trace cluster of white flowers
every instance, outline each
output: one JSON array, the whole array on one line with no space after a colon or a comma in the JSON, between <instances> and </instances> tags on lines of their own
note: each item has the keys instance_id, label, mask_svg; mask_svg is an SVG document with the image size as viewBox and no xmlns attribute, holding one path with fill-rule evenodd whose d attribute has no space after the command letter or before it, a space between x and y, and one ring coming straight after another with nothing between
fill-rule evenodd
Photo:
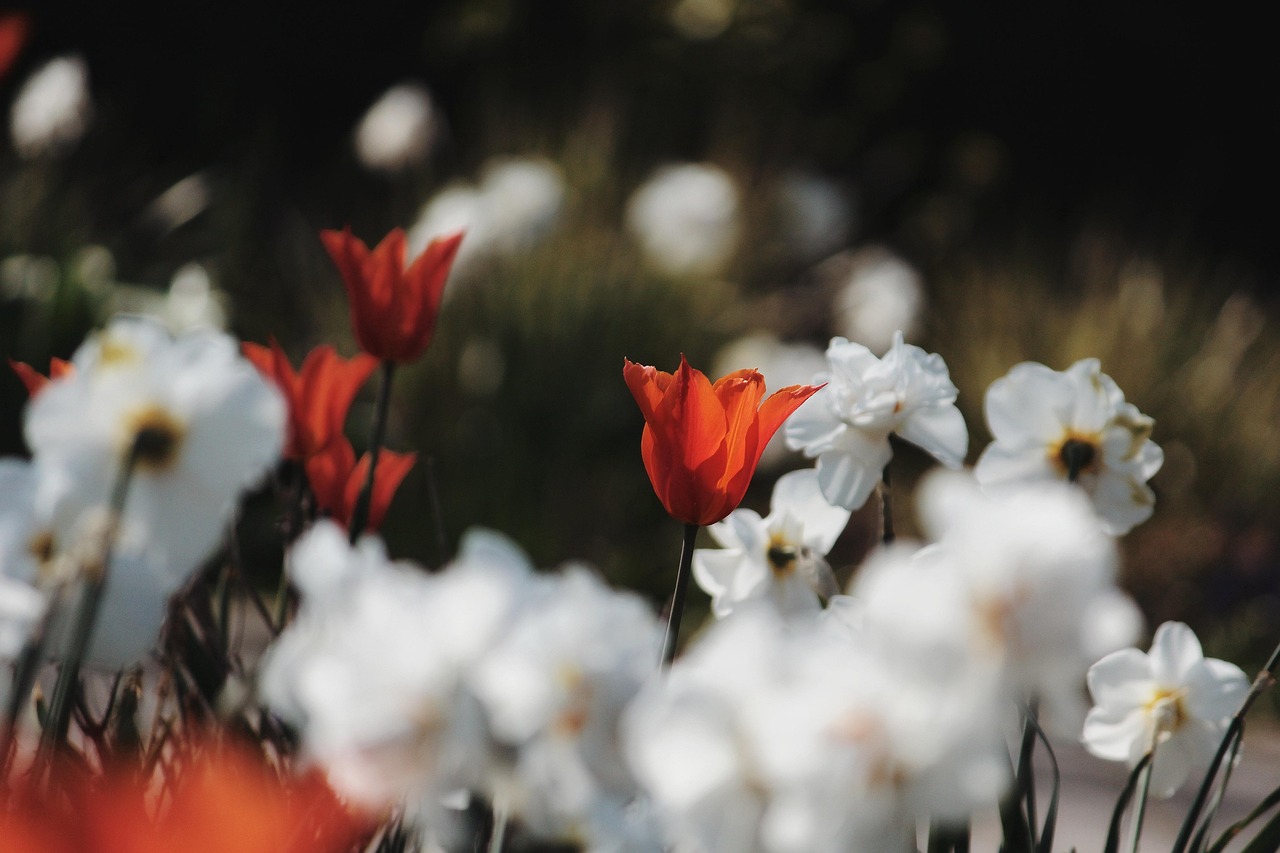
<instances>
[{"instance_id":1,"label":"cluster of white flowers","mask_svg":"<svg viewBox=\"0 0 1280 853\"><path fill-rule=\"evenodd\" d=\"M49 382L30 402L25 413L25 433L32 461L5 460L5 501L0 507L0 575L24 588L17 596L29 601L31 591L50 598L88 573L103 572L104 592L89 660L109 670L135 664L156 644L168 599L218 546L241 492L263 477L281 455L286 417L284 400L241 355L233 338L207 328L174 338L159 323L139 318L120 318L82 344L67 375ZM49 644L56 653L69 614L54 612ZM124 503L118 519L111 501L123 484ZM101 566L108 539L112 540L109 565Z\"/></svg>"},{"instance_id":2,"label":"cluster of white flowers","mask_svg":"<svg viewBox=\"0 0 1280 853\"><path fill-rule=\"evenodd\" d=\"M661 641L656 619L638 595L614 592L582 567L539 576L516 546L494 533L472 532L466 537L456 560L439 574L388 561L378 540L367 536L353 549L340 529L323 521L294 545L291 572L303 598L299 616L272 647L261 674L260 691L272 711L301 728L304 751L323 767L340 792L376 809L404 804L425 831L448 834L450 819L442 800L459 788L484 795L500 809L519 817L534 834L582 842L594 849L647 849L642 839L654 836L633 802L639 790L618 749L618 722L624 707L656 668Z\"/></svg>"}]
</instances>

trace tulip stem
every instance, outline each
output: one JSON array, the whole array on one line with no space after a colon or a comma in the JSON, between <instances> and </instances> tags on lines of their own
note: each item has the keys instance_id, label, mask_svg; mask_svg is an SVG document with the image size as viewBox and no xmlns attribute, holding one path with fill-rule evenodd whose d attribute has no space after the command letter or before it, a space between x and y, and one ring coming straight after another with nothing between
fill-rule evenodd
<instances>
[{"instance_id":1,"label":"tulip stem","mask_svg":"<svg viewBox=\"0 0 1280 853\"><path fill-rule=\"evenodd\" d=\"M891 545L895 540L896 536L893 521L892 496L890 473L890 465L886 464L882 473L882 481L879 489L881 501L882 516L881 527L881 540L884 545Z\"/></svg>"},{"instance_id":2,"label":"tulip stem","mask_svg":"<svg viewBox=\"0 0 1280 853\"><path fill-rule=\"evenodd\" d=\"M80 567L81 575L72 624L72 633L66 656L60 668L51 699L48 718L42 733L36 765L50 767L54 751L65 738L69 725L74 695L78 686L80 669L86 656L98 612L130 486L138 459L145 450L146 432L141 430L130 448L112 489L105 528L102 532L101 551Z\"/></svg>"},{"instance_id":3,"label":"tulip stem","mask_svg":"<svg viewBox=\"0 0 1280 853\"><path fill-rule=\"evenodd\" d=\"M365 480L352 513L349 534L350 543L354 545L365 528L368 522L376 470L381 449L384 442L389 411L390 391L394 373L395 363L388 359L381 362L380 380L377 395L369 449L370 461Z\"/></svg>"},{"instance_id":4,"label":"tulip stem","mask_svg":"<svg viewBox=\"0 0 1280 853\"><path fill-rule=\"evenodd\" d=\"M699 524L685 523L684 536L674 592L671 601L669 616L663 643L661 668L669 668L675 656L691 567L695 540L699 529Z\"/></svg>"}]
</instances>

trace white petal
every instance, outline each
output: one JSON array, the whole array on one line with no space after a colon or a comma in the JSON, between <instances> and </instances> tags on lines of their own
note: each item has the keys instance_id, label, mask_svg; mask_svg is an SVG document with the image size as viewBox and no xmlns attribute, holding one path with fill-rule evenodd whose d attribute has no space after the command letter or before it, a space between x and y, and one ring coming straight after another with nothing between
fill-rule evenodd
<instances>
[{"instance_id":1,"label":"white petal","mask_svg":"<svg viewBox=\"0 0 1280 853\"><path fill-rule=\"evenodd\" d=\"M1015 483L1056 480L1061 478L1055 468L1051 465L1045 448L1039 446L1020 449L994 442L986 447L974 467L974 476L984 488L993 488Z\"/></svg>"},{"instance_id":2,"label":"white petal","mask_svg":"<svg viewBox=\"0 0 1280 853\"><path fill-rule=\"evenodd\" d=\"M953 404L927 407L913 411L897 431L900 436L928 452L948 467L956 468L961 466L968 449L968 433L962 414Z\"/></svg>"},{"instance_id":3,"label":"white petal","mask_svg":"<svg viewBox=\"0 0 1280 853\"><path fill-rule=\"evenodd\" d=\"M1165 622L1156 629L1149 654L1154 677L1159 685L1168 687L1185 686L1188 674L1204 660L1200 643L1193 631L1185 624L1180 622Z\"/></svg>"},{"instance_id":4,"label":"white petal","mask_svg":"<svg viewBox=\"0 0 1280 853\"><path fill-rule=\"evenodd\" d=\"M1050 444L1060 438L1071 417L1075 396L1073 384L1066 376L1038 363L1024 362L1013 367L1008 374L992 383L985 396L984 411L988 427L997 442L1015 447Z\"/></svg>"},{"instance_id":5,"label":"white petal","mask_svg":"<svg viewBox=\"0 0 1280 853\"><path fill-rule=\"evenodd\" d=\"M842 444L842 448L824 453L818 458L817 470L822 493L832 504L851 510L856 510L864 504L881 478L883 469L891 459L892 451L887 438L874 443L850 431Z\"/></svg>"},{"instance_id":6,"label":"white petal","mask_svg":"<svg viewBox=\"0 0 1280 853\"><path fill-rule=\"evenodd\" d=\"M1226 720L1235 714L1241 706L1250 686L1248 678L1239 667L1219 659L1205 659L1192 667L1187 676L1187 694L1184 700L1188 713L1203 720L1218 723Z\"/></svg>"},{"instance_id":7,"label":"white petal","mask_svg":"<svg viewBox=\"0 0 1280 853\"><path fill-rule=\"evenodd\" d=\"M735 605L751 596L752 592L766 580L753 561L737 550L721 550L699 549L694 552L692 568L693 576L699 587L712 597L712 609L717 618L724 618L732 612Z\"/></svg>"},{"instance_id":8,"label":"white petal","mask_svg":"<svg viewBox=\"0 0 1280 853\"><path fill-rule=\"evenodd\" d=\"M789 513L803 523L803 544L824 556L829 552L846 527L851 514L850 510L832 504L823 495L816 469L803 469L790 472L780 477L774 487L770 515L765 524Z\"/></svg>"},{"instance_id":9,"label":"white petal","mask_svg":"<svg viewBox=\"0 0 1280 853\"><path fill-rule=\"evenodd\" d=\"M1155 686L1152 673L1152 667L1148 655L1135 648L1128 648L1108 655L1097 662L1089 670L1087 676L1088 688L1095 704L1117 712L1142 707L1150 700Z\"/></svg>"},{"instance_id":10,"label":"white petal","mask_svg":"<svg viewBox=\"0 0 1280 853\"><path fill-rule=\"evenodd\" d=\"M1162 798L1172 796L1185 781L1200 750L1195 741L1195 734L1186 726L1158 745L1151 766L1151 795Z\"/></svg>"},{"instance_id":11,"label":"white petal","mask_svg":"<svg viewBox=\"0 0 1280 853\"><path fill-rule=\"evenodd\" d=\"M831 448L849 427L833 413L828 401L832 391L829 384L811 396L786 420L783 429L787 446L793 450L802 450L811 458Z\"/></svg>"},{"instance_id":12,"label":"white petal","mask_svg":"<svg viewBox=\"0 0 1280 853\"><path fill-rule=\"evenodd\" d=\"M1149 718L1140 708L1125 712L1120 712L1095 706L1088 714L1085 721L1081 741L1090 753L1103 759L1117 761L1129 761L1134 751L1135 745L1139 746L1138 755L1145 751L1145 742L1149 737Z\"/></svg>"},{"instance_id":13,"label":"white petal","mask_svg":"<svg viewBox=\"0 0 1280 853\"><path fill-rule=\"evenodd\" d=\"M1106 533L1117 536L1125 534L1134 526L1148 519L1154 512L1155 495L1147 485L1117 472L1104 468L1097 477L1091 496Z\"/></svg>"},{"instance_id":14,"label":"white petal","mask_svg":"<svg viewBox=\"0 0 1280 853\"><path fill-rule=\"evenodd\" d=\"M717 543L724 548L737 549L748 553L763 549L768 538L766 524L754 510L740 508L730 513L724 520L708 526L708 530Z\"/></svg>"}]
</instances>

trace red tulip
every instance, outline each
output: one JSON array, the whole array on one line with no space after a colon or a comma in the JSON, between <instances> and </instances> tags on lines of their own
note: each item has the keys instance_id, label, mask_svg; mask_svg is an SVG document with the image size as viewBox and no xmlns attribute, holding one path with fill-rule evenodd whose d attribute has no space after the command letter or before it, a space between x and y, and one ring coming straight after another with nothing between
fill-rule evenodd
<instances>
[{"instance_id":1,"label":"red tulip","mask_svg":"<svg viewBox=\"0 0 1280 853\"><path fill-rule=\"evenodd\" d=\"M371 454L366 454L357 462L352 444L343 437L332 443L325 451L307 459L306 472L318 505L336 521L344 526L349 526L359 495L368 475ZM400 454L383 449L380 453L370 500L368 517L364 530L373 531L380 527L394 494L416 460L416 453Z\"/></svg>"},{"instance_id":2,"label":"red tulip","mask_svg":"<svg viewBox=\"0 0 1280 853\"><path fill-rule=\"evenodd\" d=\"M247 342L242 344L243 353L263 375L278 387L286 399L290 413L289 434L284 456L304 462L325 449L342 435L347 415L355 395L378 364L377 359L362 352L348 361L340 357L332 346L325 345L314 348L304 359L300 371L295 372L286 355L276 340L272 338L269 347Z\"/></svg>"},{"instance_id":3,"label":"red tulip","mask_svg":"<svg viewBox=\"0 0 1280 853\"><path fill-rule=\"evenodd\" d=\"M675 375L624 360L624 377L646 420L641 446L645 466L656 493L670 515L689 524L706 525L722 520L740 503L767 443L786 418L821 386L791 386L775 392L761 403L765 389L764 377L753 369L734 372L712 383L683 358Z\"/></svg>"},{"instance_id":4,"label":"red tulip","mask_svg":"<svg viewBox=\"0 0 1280 853\"><path fill-rule=\"evenodd\" d=\"M431 342L445 284L463 236L461 232L433 240L421 255L405 268L406 236L401 228L391 231L372 252L348 228L342 231L326 230L320 236L342 276L348 295L356 338L363 350L381 360L403 363L417 359Z\"/></svg>"},{"instance_id":5,"label":"red tulip","mask_svg":"<svg viewBox=\"0 0 1280 853\"><path fill-rule=\"evenodd\" d=\"M71 362L55 357L50 359L49 375L45 376L27 364L9 358L9 364L26 388L30 398L34 398L44 387L49 381L58 379L73 372L73 366Z\"/></svg>"},{"instance_id":6,"label":"red tulip","mask_svg":"<svg viewBox=\"0 0 1280 853\"><path fill-rule=\"evenodd\" d=\"M89 775L81 765L62 764L53 775L61 796L53 797L21 788L9 792L8 808L0 812L0 848L11 853L216 853L342 853L370 834L370 820L349 813L317 776L283 782L261 760L251 754L228 750L220 755L192 756L169 770L176 775L158 796L125 768L107 770L104 776Z\"/></svg>"}]
</instances>

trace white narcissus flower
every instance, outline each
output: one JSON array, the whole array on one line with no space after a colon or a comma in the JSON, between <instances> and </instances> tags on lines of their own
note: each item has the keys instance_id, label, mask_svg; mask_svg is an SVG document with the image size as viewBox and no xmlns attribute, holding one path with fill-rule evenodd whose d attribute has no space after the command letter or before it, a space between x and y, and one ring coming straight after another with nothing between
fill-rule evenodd
<instances>
[{"instance_id":1,"label":"white narcissus flower","mask_svg":"<svg viewBox=\"0 0 1280 853\"><path fill-rule=\"evenodd\" d=\"M1160 447L1149 439L1154 422L1126 400L1113 379L1102 373L1097 358L1078 361L1062 373L1032 361L1017 365L990 386L985 397L985 418L994 439L977 461L974 474L984 487L993 490L1031 481L1074 479L1090 497L1108 533L1123 534L1152 515L1155 497L1146 483L1160 468L1164 459Z\"/></svg>"},{"instance_id":2,"label":"white narcissus flower","mask_svg":"<svg viewBox=\"0 0 1280 853\"><path fill-rule=\"evenodd\" d=\"M241 492L261 479L280 456L285 436L286 408L280 393L242 356L232 337L206 327L174 339L158 322L121 316L84 343L74 355L72 374L50 384L28 405L24 427L37 472L36 513L49 520L57 542L70 543L83 534L85 515L106 509L132 448L136 450L122 521L132 543L145 551L146 562L162 571L178 587L215 548Z\"/></svg>"},{"instance_id":3,"label":"white narcissus flower","mask_svg":"<svg viewBox=\"0 0 1280 853\"><path fill-rule=\"evenodd\" d=\"M995 661L1018 700L1040 699L1049 718L1062 726L1080 716L1079 686L1090 661L1132 642L1142 624L1134 603L1115 586L1118 554L1114 540L1103 533L1086 497L1062 483L1029 484L1000 497L987 497L969 475L942 471L928 476L917 493L921 523L936 543L915 558L916 593L863 592L869 599L880 593L897 602L897 613L886 621L900 630L902 644L920 643L950 630L963 631L974 654ZM907 612L926 595L941 607L934 628ZM855 594L875 576L870 572L854 586ZM882 614L887 610L868 601L868 610ZM949 588L954 592L944 596L936 590Z\"/></svg>"},{"instance_id":4,"label":"white narcissus flower","mask_svg":"<svg viewBox=\"0 0 1280 853\"><path fill-rule=\"evenodd\" d=\"M829 598L838 591L830 568L824 558L846 527L851 511L830 505L822 496L814 469L805 469L784 474L775 484L770 515L762 519L754 510L740 508L707 529L724 550L700 549L694 551L692 567L694 579L712 598L712 610L721 619L745 602L767 600L785 615L816 613L820 608L819 596Z\"/></svg>"},{"instance_id":5,"label":"white narcissus flower","mask_svg":"<svg viewBox=\"0 0 1280 853\"><path fill-rule=\"evenodd\" d=\"M817 470L823 495L833 504L852 510L865 504L892 455L889 436L892 432L924 449L949 468L961 465L968 448L968 433L962 416L954 404L958 394L941 357L905 343L899 331L884 358L878 358L865 347L840 337L833 338L827 350L828 373L819 374L813 382L827 384L792 415L784 426L788 445L818 459Z\"/></svg>"},{"instance_id":6,"label":"white narcissus flower","mask_svg":"<svg viewBox=\"0 0 1280 853\"><path fill-rule=\"evenodd\" d=\"M320 765L337 791L368 807L385 808L406 802L429 829L447 822L440 797L459 788L475 789L482 786L490 756L483 710L464 684L465 673L499 637L529 585L531 568L519 551L495 534L467 534L456 562L446 571L430 575L417 566L388 562L379 539L367 535L352 549L341 527L323 520L300 538L291 551L290 571L303 597L298 616L271 646L261 668L259 690L268 708L300 729L303 754Z\"/></svg>"},{"instance_id":7,"label":"white narcissus flower","mask_svg":"<svg viewBox=\"0 0 1280 853\"><path fill-rule=\"evenodd\" d=\"M653 672L661 647L660 625L648 605L636 594L613 591L584 567L571 567L561 573L538 577L526 596L524 606L499 641L470 672L469 683L487 713L495 739L514 752L512 765L490 794L520 817L529 831L541 837L576 840L598 850L618 834L629 834L626 808L639 790L619 751L618 726L623 709Z\"/></svg>"},{"instance_id":8,"label":"white narcissus flower","mask_svg":"<svg viewBox=\"0 0 1280 853\"><path fill-rule=\"evenodd\" d=\"M1249 689L1249 680L1237 666L1218 659L1205 658L1196 635L1184 623L1166 622L1157 629L1149 654L1132 647L1115 652L1095 663L1088 672L1088 688L1095 704L1085 720L1082 741L1091 753L1104 759L1127 762L1132 768L1150 749L1156 749L1151 768L1151 791L1158 796L1170 796L1182 785L1191 770L1209 765L1233 716L1239 710Z\"/></svg>"},{"instance_id":9,"label":"white narcissus flower","mask_svg":"<svg viewBox=\"0 0 1280 853\"><path fill-rule=\"evenodd\" d=\"M31 159L47 153L61 154L74 145L86 131L92 116L93 108L89 90L88 69L83 57L68 55L52 59L33 72L24 83L13 103L10 116L10 130L15 150L23 159Z\"/></svg>"},{"instance_id":10,"label":"white narcissus flower","mask_svg":"<svg viewBox=\"0 0 1280 853\"><path fill-rule=\"evenodd\" d=\"M702 851L765 851L769 853L812 853L914 851L914 827L919 819L965 819L976 807L994 805L1006 782L1005 758L995 722L993 693L951 681L942 687L878 656L862 637L821 626L818 621L786 627L768 608L751 608L713 625L688 654L675 662L666 680L650 684L628 713L625 730L628 752L676 849Z\"/></svg>"}]
</instances>

